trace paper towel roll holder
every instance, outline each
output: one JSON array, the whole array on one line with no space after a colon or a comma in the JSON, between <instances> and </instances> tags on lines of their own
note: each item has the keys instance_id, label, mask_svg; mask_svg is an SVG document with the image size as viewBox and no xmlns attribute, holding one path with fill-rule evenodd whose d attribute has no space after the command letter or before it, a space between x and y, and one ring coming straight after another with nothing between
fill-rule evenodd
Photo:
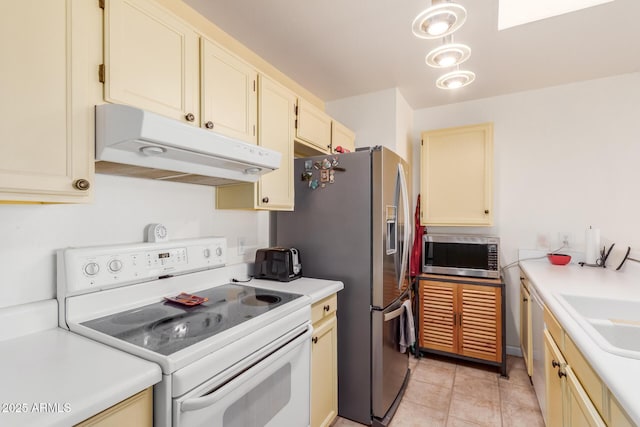
<instances>
[{"instance_id":1,"label":"paper towel roll holder","mask_svg":"<svg viewBox=\"0 0 640 427\"><path fill-rule=\"evenodd\" d=\"M579 265L582 266L597 267L606 268L606 261L615 245L613 242L607 251L606 246L603 246L603 248L600 252L600 258L597 259L595 264L591 264L584 262L579 262ZM621 266L622 268L622 263L621 265L616 269L620 269ZM624 264L624 259L623 262Z\"/></svg>"}]
</instances>

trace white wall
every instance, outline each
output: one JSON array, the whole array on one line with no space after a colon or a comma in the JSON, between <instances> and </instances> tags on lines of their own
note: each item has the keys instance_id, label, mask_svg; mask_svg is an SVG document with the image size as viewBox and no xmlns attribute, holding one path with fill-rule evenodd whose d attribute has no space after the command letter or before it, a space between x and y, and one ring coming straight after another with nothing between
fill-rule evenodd
<instances>
[{"instance_id":1,"label":"white wall","mask_svg":"<svg viewBox=\"0 0 640 427\"><path fill-rule=\"evenodd\" d=\"M229 264L253 260L256 248L268 246L268 213L260 212L215 210L215 191L213 187L103 175L95 175L95 202L88 205L0 205L0 308L55 297L55 250L66 247L141 242L144 238L143 232L145 225L156 222L163 223L168 229L170 239L190 238L208 236L227 236L229 248ZM247 250L244 256L238 256L237 242L240 237L244 238Z\"/></svg>"},{"instance_id":2,"label":"white wall","mask_svg":"<svg viewBox=\"0 0 640 427\"><path fill-rule=\"evenodd\" d=\"M640 83L640 72L609 78L415 111L414 116L414 160L419 163L419 143L421 131L490 121L494 122L494 228L468 230L477 233L498 234L502 240L501 261L503 265L517 260L517 248L555 248L558 244L558 232L570 232L572 249L583 250L585 229L590 225L601 229L603 242L630 245L636 258L640 253ZM507 276L507 345L518 347L518 281L517 268L511 268ZM430 227L430 231L442 231L447 229Z\"/></svg>"},{"instance_id":3,"label":"white wall","mask_svg":"<svg viewBox=\"0 0 640 427\"><path fill-rule=\"evenodd\" d=\"M325 104L326 112L355 132L356 136L356 147L383 146L391 149L406 160L410 160L410 149L412 114L410 107L396 88L392 88L383 91L331 101Z\"/></svg>"},{"instance_id":4,"label":"white wall","mask_svg":"<svg viewBox=\"0 0 640 427\"><path fill-rule=\"evenodd\" d=\"M397 88L395 91L395 136L396 152L411 164L413 159L413 137L413 111L408 103Z\"/></svg>"}]
</instances>

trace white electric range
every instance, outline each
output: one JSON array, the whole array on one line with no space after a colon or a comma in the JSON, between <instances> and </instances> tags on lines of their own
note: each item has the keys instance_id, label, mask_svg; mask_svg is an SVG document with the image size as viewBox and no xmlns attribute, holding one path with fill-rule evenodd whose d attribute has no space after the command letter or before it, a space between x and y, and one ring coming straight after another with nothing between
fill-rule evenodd
<instances>
[{"instance_id":1,"label":"white electric range","mask_svg":"<svg viewBox=\"0 0 640 427\"><path fill-rule=\"evenodd\" d=\"M58 252L58 293L60 326L85 336L159 364L163 373L163 381L154 387L154 425L159 427L212 425L219 426L309 426L310 339L312 330L310 323L310 297L255 287L232 280L246 277L247 265L226 266L226 240L222 238L205 238L179 241L65 249ZM209 299L198 305L186 306L164 299L184 292Z\"/></svg>"}]
</instances>

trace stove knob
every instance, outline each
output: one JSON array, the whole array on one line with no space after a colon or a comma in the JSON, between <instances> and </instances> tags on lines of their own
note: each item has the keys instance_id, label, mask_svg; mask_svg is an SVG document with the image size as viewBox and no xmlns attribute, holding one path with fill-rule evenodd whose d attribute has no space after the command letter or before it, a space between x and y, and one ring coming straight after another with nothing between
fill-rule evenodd
<instances>
[{"instance_id":1,"label":"stove knob","mask_svg":"<svg viewBox=\"0 0 640 427\"><path fill-rule=\"evenodd\" d=\"M100 270L100 269L99 265L95 262L86 263L83 269L84 273L89 276L95 276Z\"/></svg>"},{"instance_id":2,"label":"stove knob","mask_svg":"<svg viewBox=\"0 0 640 427\"><path fill-rule=\"evenodd\" d=\"M123 265L121 260L117 259L114 259L109 262L108 267L109 271L113 273L117 273L121 270Z\"/></svg>"},{"instance_id":3,"label":"stove knob","mask_svg":"<svg viewBox=\"0 0 640 427\"><path fill-rule=\"evenodd\" d=\"M223 252L221 247L217 247L216 250L216 254L217 256L221 256Z\"/></svg>"},{"instance_id":4,"label":"stove knob","mask_svg":"<svg viewBox=\"0 0 640 427\"><path fill-rule=\"evenodd\" d=\"M206 248L203 250L203 254L204 258L209 258L211 255L210 249Z\"/></svg>"}]
</instances>

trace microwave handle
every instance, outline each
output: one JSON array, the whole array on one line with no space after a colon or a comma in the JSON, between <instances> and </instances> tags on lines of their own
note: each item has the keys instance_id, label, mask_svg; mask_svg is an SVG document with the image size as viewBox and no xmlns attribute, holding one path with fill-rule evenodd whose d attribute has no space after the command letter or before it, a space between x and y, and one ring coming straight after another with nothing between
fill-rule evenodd
<instances>
[{"instance_id":1,"label":"microwave handle","mask_svg":"<svg viewBox=\"0 0 640 427\"><path fill-rule=\"evenodd\" d=\"M403 251L401 261L401 270L397 287L401 290L408 267L408 262L411 240L410 242L412 225L410 222L408 196L407 183L406 183L404 170L402 163L398 163L398 177L401 189L401 193L403 206L404 222L404 240Z\"/></svg>"},{"instance_id":2,"label":"microwave handle","mask_svg":"<svg viewBox=\"0 0 640 427\"><path fill-rule=\"evenodd\" d=\"M213 405L226 395L229 391L239 386L238 381L244 383L254 378L257 373L263 373L272 362L264 360L251 366L238 377L211 393L200 397L191 398L184 400L180 406L180 410L183 412L196 411ZM313 328L309 327L306 332L302 334L278 350L276 353L283 351L289 351L289 349L310 338L313 332ZM270 360L276 360L274 357ZM271 355L276 357L276 354ZM267 362L267 364L263 363L260 362Z\"/></svg>"}]
</instances>

